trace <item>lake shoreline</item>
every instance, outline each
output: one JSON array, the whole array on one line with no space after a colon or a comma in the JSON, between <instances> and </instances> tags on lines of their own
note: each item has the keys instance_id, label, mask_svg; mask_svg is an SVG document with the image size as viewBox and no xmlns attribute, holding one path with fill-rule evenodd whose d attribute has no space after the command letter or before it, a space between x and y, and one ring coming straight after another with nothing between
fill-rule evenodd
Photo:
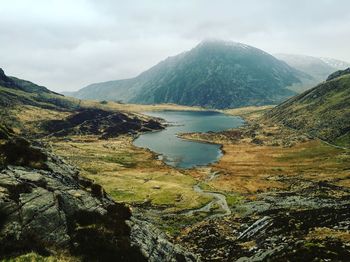
<instances>
[{"instance_id":1,"label":"lake shoreline","mask_svg":"<svg viewBox=\"0 0 350 262\"><path fill-rule=\"evenodd\" d=\"M155 153L155 158L162 161L166 164L173 167L184 169L189 169L199 167L205 167L218 162L224 155L223 144L207 141L200 141L192 139L187 139L184 135L190 133L195 133L220 132L245 125L245 121L240 116L234 116L211 110L203 111L178 111L167 110L159 112L145 112L146 116L163 119L166 126L164 130L153 132L148 132L136 135L133 140L133 145L137 147L148 149Z\"/></svg>"}]
</instances>

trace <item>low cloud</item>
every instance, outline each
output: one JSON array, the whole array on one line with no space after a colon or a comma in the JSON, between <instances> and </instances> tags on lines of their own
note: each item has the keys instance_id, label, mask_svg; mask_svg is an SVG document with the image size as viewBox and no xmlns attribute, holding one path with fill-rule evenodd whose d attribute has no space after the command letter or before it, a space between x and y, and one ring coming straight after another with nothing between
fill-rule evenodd
<instances>
[{"instance_id":1,"label":"low cloud","mask_svg":"<svg viewBox=\"0 0 350 262\"><path fill-rule=\"evenodd\" d=\"M79 89L91 83L133 77L165 58L190 49L203 39L210 38L217 38L247 43L271 53L298 53L316 56L325 56L350 61L350 53L348 47L350 40L350 2L345 0L311 0L307 1L297 0L246 0L242 1L170 0L129 1L95 0L55 0L2 0L0 10L0 47L1 67L9 74L41 84L58 91Z\"/></svg>"}]
</instances>

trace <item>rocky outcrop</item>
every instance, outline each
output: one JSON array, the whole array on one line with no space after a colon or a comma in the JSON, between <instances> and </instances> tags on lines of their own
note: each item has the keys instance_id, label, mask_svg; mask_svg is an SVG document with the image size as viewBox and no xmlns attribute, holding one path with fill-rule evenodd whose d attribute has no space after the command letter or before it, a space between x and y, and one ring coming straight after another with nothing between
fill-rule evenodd
<instances>
[{"instance_id":1,"label":"rocky outcrop","mask_svg":"<svg viewBox=\"0 0 350 262\"><path fill-rule=\"evenodd\" d=\"M69 250L72 254L91 258L91 260L107 261L111 259L119 259L123 261L142 260L143 257L136 247L132 247L129 238L130 230L126 223L131 215L129 208L121 204L114 203L105 193L101 187L89 180L79 177L76 170L57 157L47 152L23 142L10 141L7 145L22 147L22 152L30 156L32 152L40 157L30 160L26 159L18 162L21 166L8 165L0 171L0 211L1 217L0 226L0 252L1 256L13 255L32 250L44 254L48 254L57 249ZM32 167L34 161L46 163L36 168ZM6 163L10 161L15 164L13 157L5 155ZM7 150L2 153L7 154ZM20 159L21 154L17 154Z\"/></svg>"},{"instance_id":2,"label":"rocky outcrop","mask_svg":"<svg viewBox=\"0 0 350 262\"><path fill-rule=\"evenodd\" d=\"M4 125L0 124L0 139L8 139L11 135L13 133L11 129L8 128Z\"/></svg>"},{"instance_id":3,"label":"rocky outcrop","mask_svg":"<svg viewBox=\"0 0 350 262\"><path fill-rule=\"evenodd\" d=\"M162 124L152 119L142 119L134 115L118 112L90 108L92 109L83 109L63 120L57 120L47 121L43 126L46 131L52 136L60 137L70 135L98 135L104 139L117 136L123 134L134 134L138 132L142 132L155 130L159 130L163 128Z\"/></svg>"},{"instance_id":4,"label":"rocky outcrop","mask_svg":"<svg viewBox=\"0 0 350 262\"><path fill-rule=\"evenodd\" d=\"M199 261L199 258L191 253L183 250L180 246L170 243L164 233L157 229L156 227L149 223L135 218L132 218L130 223L131 227L131 239L132 243L139 247L143 255L151 262L163 261L176 262L192 262Z\"/></svg>"},{"instance_id":5,"label":"rocky outcrop","mask_svg":"<svg viewBox=\"0 0 350 262\"><path fill-rule=\"evenodd\" d=\"M349 192L348 187L337 187L325 182L310 183L309 187L301 188L295 191L262 193L257 200L243 202L236 207L241 214L235 217L228 217L222 220L213 219L197 225L187 234L180 239L181 243L185 243L195 252L200 254L203 261L237 261L241 262L274 261L347 261L350 255L349 246L350 213Z\"/></svg>"},{"instance_id":6,"label":"rocky outcrop","mask_svg":"<svg viewBox=\"0 0 350 262\"><path fill-rule=\"evenodd\" d=\"M348 68L344 70L340 70L333 73L329 75L326 81L329 81L344 75L349 74L350 74L350 68Z\"/></svg>"},{"instance_id":7,"label":"rocky outcrop","mask_svg":"<svg viewBox=\"0 0 350 262\"><path fill-rule=\"evenodd\" d=\"M43 255L49 255L61 250L81 258L86 261L195 261L195 257L172 244L152 226L145 222L138 220L129 221L133 218L130 209L125 205L116 203L106 194L102 187L90 180L80 177L75 169L67 164L61 159L44 149L39 145L35 146L23 139L15 139L7 142L0 150L4 164L0 169L0 259L20 255L24 253L33 251ZM9 147L16 148L17 160L7 151Z\"/></svg>"},{"instance_id":8,"label":"rocky outcrop","mask_svg":"<svg viewBox=\"0 0 350 262\"><path fill-rule=\"evenodd\" d=\"M2 68L0 68L0 85L2 86L6 86L10 85L10 86L14 84L9 77L6 76Z\"/></svg>"},{"instance_id":9,"label":"rocky outcrop","mask_svg":"<svg viewBox=\"0 0 350 262\"><path fill-rule=\"evenodd\" d=\"M244 242L253 241L257 244L257 248L249 250L250 255L244 256L237 260L241 262L266 261L281 261L287 259L291 261L346 261L350 254L348 246L345 241L343 242L335 237L329 236L323 238L319 236L318 239L312 239L307 235L314 231L316 226L318 229L331 228L329 232L340 230L346 233L350 226L349 203L336 206L288 212L283 210L277 211L269 211L270 216L265 216L254 223L240 235L237 240ZM233 254L236 251L232 250Z\"/></svg>"}]
</instances>

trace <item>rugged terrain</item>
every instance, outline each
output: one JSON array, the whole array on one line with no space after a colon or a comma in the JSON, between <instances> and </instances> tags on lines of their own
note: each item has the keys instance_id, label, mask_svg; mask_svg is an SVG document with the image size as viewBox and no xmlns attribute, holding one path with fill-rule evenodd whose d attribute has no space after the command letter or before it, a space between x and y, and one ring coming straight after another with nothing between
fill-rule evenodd
<instances>
[{"instance_id":1,"label":"rugged terrain","mask_svg":"<svg viewBox=\"0 0 350 262\"><path fill-rule=\"evenodd\" d=\"M148 104L159 103L174 103L183 105L198 106L213 108L224 108L253 105L276 104L296 93L286 88L295 83L300 83L298 71L265 52L254 47L238 43L212 40L203 42L191 50L165 60L134 78L109 82L93 84L71 94L75 97L85 99L110 100Z\"/></svg>"},{"instance_id":2,"label":"rugged terrain","mask_svg":"<svg viewBox=\"0 0 350 262\"><path fill-rule=\"evenodd\" d=\"M13 81L2 73L1 99L2 97L0 134L0 259L6 261L38 260L81 261L161 261L196 261L197 257L168 241L167 236L149 223L132 215L130 207L122 203L118 204L108 195L100 185L80 175L78 170L53 153L46 142L51 138L77 135L86 137L93 136L97 139L104 140L127 134L131 136L140 132L156 130L163 128L162 124L155 120L136 114L118 111L113 109L105 110L98 108L99 103L86 106L79 101L69 99L24 80ZM27 83L26 88L22 88L22 83Z\"/></svg>"},{"instance_id":3,"label":"rugged terrain","mask_svg":"<svg viewBox=\"0 0 350 262\"><path fill-rule=\"evenodd\" d=\"M167 241L165 236L150 224L132 217L130 208L122 204L115 203L105 192L101 186L88 179L81 177L75 169L56 156L39 145L33 146L26 140L7 133L8 138L2 139L2 144L0 150L1 161L0 182L0 211L1 217L0 244L0 258L15 256L28 252L35 252L46 256L60 254L71 259L90 261L157 261L161 259L177 261L180 259L184 261L195 261L196 257Z\"/></svg>"},{"instance_id":4,"label":"rugged terrain","mask_svg":"<svg viewBox=\"0 0 350 262\"><path fill-rule=\"evenodd\" d=\"M200 253L203 261L279 261L283 260L294 261L347 261L349 256L350 238L349 229L350 221L349 208L350 150L335 147L309 137L301 131L291 129L264 119L263 111L255 110L250 113L245 110L234 110L246 118L248 124L242 128L218 133L196 134L183 134L184 138L223 144L224 156L218 163L212 165L211 170L216 174L214 178L207 180L203 186L206 191L235 193L240 196L239 200L229 205L233 214L223 218L209 219L188 228L178 237L179 243L183 243L196 253Z\"/></svg>"},{"instance_id":5,"label":"rugged terrain","mask_svg":"<svg viewBox=\"0 0 350 262\"><path fill-rule=\"evenodd\" d=\"M348 80L349 70L335 72L328 77L326 82L271 109L265 108L261 110L254 108L227 110L227 112L243 116L247 121L247 125L241 128L224 132L203 134L199 133L183 134L183 138L223 144L225 154L221 160L211 167L216 174L215 178L206 182L205 189L211 191L237 192L242 196L241 201L235 203L231 216L227 216L223 219L211 219L193 226L178 238L181 243L187 242L193 251L201 253L205 261L347 261L350 254L350 221L349 206L350 152L345 137L350 126L348 112L349 106L347 93L350 89ZM332 144L337 141L341 146Z\"/></svg>"},{"instance_id":6,"label":"rugged terrain","mask_svg":"<svg viewBox=\"0 0 350 262\"><path fill-rule=\"evenodd\" d=\"M58 96L73 103L73 107L48 108L30 104L24 100L2 109L3 117L0 127L1 155L0 204L2 214L12 214L1 217L1 256L6 259L23 259L77 261L88 260L102 253L108 262L113 256L129 261L226 261L346 261L349 256L350 240L349 228L350 152L346 145L335 146L331 140L325 142L310 134L307 128L290 126L276 116L284 115L289 119L283 105L229 109L223 112L242 116L247 124L241 128L215 133L182 134L183 138L221 144L224 155L218 162L210 166L190 169L177 169L166 165L147 149L135 147L132 142L139 132L163 129L162 121L144 116L138 112L150 110L175 109L190 109L173 105L131 105L109 102L81 101ZM330 76L328 82L333 88L322 88L311 97L334 104L327 110L346 114L349 105L341 99L348 88L346 70ZM318 107L326 105L320 102L313 104L310 96L301 113L312 120L310 111L318 112ZM324 129L315 120L310 130ZM6 92L19 95L13 88L3 87ZM20 97L29 97L28 92L22 91ZM300 99L291 99L286 105L293 104ZM44 210L40 215L32 216L38 210ZM328 93L333 98L328 102ZM328 122L330 127L336 122ZM26 136L30 141L19 137ZM305 93L299 97L308 97Z\"/></svg>"}]
</instances>

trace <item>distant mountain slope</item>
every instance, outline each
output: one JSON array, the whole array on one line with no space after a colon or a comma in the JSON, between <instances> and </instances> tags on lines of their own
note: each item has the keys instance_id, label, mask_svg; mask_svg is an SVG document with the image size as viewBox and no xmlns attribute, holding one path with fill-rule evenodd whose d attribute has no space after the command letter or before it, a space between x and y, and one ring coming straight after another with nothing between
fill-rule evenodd
<instances>
[{"instance_id":1,"label":"distant mountain slope","mask_svg":"<svg viewBox=\"0 0 350 262\"><path fill-rule=\"evenodd\" d=\"M205 41L189 51L167 59L134 78L93 84L86 87L73 94L76 98L107 100L118 100L129 102L150 104L155 103L173 103L185 105L194 105L212 108L224 108L251 105L260 105L278 103L295 94L293 91L287 89L286 87L299 82L300 73L292 67L261 50L247 45L232 42L212 41Z\"/></svg>"},{"instance_id":2,"label":"distant mountain slope","mask_svg":"<svg viewBox=\"0 0 350 262\"><path fill-rule=\"evenodd\" d=\"M298 96L292 98L271 110L265 117L281 123L289 127L307 132L311 135L318 137L327 141L341 145L350 145L350 67L349 69L335 72L324 82Z\"/></svg>"},{"instance_id":3,"label":"distant mountain slope","mask_svg":"<svg viewBox=\"0 0 350 262\"><path fill-rule=\"evenodd\" d=\"M292 67L312 77L305 78L301 78L303 84L295 84L291 89L298 92L302 92L310 88L323 81L325 81L329 74L330 74L337 70L343 70L350 66L350 63L330 58L322 58L302 55L288 54L277 54L274 56L285 62Z\"/></svg>"},{"instance_id":4,"label":"distant mountain slope","mask_svg":"<svg viewBox=\"0 0 350 262\"><path fill-rule=\"evenodd\" d=\"M346 69L346 68L350 67L350 63L343 61L331 58L320 57L321 60L325 63L334 68L341 70Z\"/></svg>"},{"instance_id":5,"label":"distant mountain slope","mask_svg":"<svg viewBox=\"0 0 350 262\"><path fill-rule=\"evenodd\" d=\"M4 71L0 67L0 107L11 107L19 104L37 106L42 108L51 109L63 110L72 109L76 109L78 106L77 102L72 101L72 99L67 98L60 94L51 91L45 87L37 85L31 82L13 77L5 75Z\"/></svg>"}]
</instances>

